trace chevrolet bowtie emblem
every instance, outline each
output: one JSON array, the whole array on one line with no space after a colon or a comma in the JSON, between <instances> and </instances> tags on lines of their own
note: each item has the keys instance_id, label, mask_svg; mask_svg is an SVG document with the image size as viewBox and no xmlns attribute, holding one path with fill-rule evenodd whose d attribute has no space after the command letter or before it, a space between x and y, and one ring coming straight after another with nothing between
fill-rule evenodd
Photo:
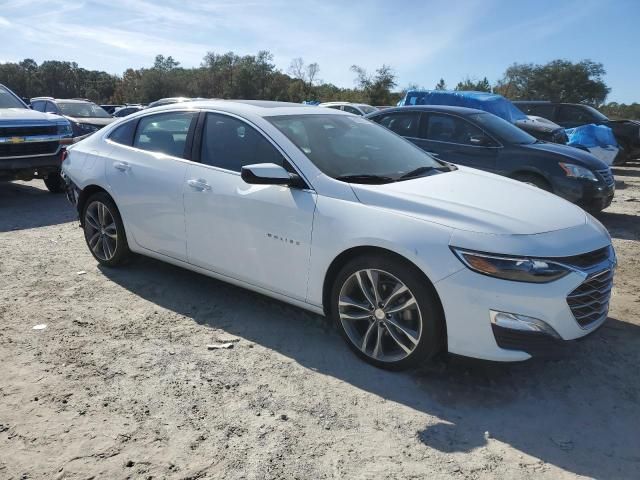
<instances>
[{"instance_id":1,"label":"chevrolet bowtie emblem","mask_svg":"<svg viewBox=\"0 0 640 480\"><path fill-rule=\"evenodd\" d=\"M25 138L23 137L10 137L9 139L9 143L14 144L24 143L25 142Z\"/></svg>"}]
</instances>

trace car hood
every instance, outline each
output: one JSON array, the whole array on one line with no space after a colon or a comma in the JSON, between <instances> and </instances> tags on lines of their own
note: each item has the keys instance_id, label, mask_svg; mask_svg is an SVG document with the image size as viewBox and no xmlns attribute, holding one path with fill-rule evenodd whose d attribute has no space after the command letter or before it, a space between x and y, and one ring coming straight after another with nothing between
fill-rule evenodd
<instances>
[{"instance_id":1,"label":"car hood","mask_svg":"<svg viewBox=\"0 0 640 480\"><path fill-rule=\"evenodd\" d=\"M555 231L585 224L587 216L582 209L554 195L532 186L503 177L460 166L458 170L411 180L379 185L350 184L360 202L367 205L394 210L406 215L447 226L455 229L486 234L525 235Z\"/></svg>"},{"instance_id":2,"label":"car hood","mask_svg":"<svg viewBox=\"0 0 640 480\"><path fill-rule=\"evenodd\" d=\"M552 122L541 117L534 117L528 116L528 118L514 121L516 125L526 131L538 131L548 133L553 132L557 130L562 129L562 127Z\"/></svg>"},{"instance_id":3,"label":"car hood","mask_svg":"<svg viewBox=\"0 0 640 480\"><path fill-rule=\"evenodd\" d=\"M27 121L55 122L66 123L62 117L25 108L5 108L0 110L0 122L17 121L22 122Z\"/></svg>"},{"instance_id":4,"label":"car hood","mask_svg":"<svg viewBox=\"0 0 640 480\"><path fill-rule=\"evenodd\" d=\"M563 157L565 157L558 160L566 161L586 167L592 170L602 170L608 168L607 164L590 153L584 150L574 147L553 143L538 142L533 144L523 145L522 148L556 154Z\"/></svg>"},{"instance_id":5,"label":"car hood","mask_svg":"<svg viewBox=\"0 0 640 480\"><path fill-rule=\"evenodd\" d=\"M110 117L111 118L95 117L73 117L67 116L68 119L73 122L83 124L88 124L101 127L109 124L116 120L116 118Z\"/></svg>"}]
</instances>

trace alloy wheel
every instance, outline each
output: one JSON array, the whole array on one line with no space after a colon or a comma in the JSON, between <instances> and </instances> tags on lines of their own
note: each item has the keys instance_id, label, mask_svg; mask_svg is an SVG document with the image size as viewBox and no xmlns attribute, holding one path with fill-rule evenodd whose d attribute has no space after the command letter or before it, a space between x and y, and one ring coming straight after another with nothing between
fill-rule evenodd
<instances>
[{"instance_id":1,"label":"alloy wheel","mask_svg":"<svg viewBox=\"0 0 640 480\"><path fill-rule=\"evenodd\" d=\"M396 362L409 356L419 344L422 334L422 318L419 306L414 295L404 283L392 274L378 269L366 269L357 271L347 278L340 291L338 310L340 321L350 341L367 356L382 362Z\"/></svg>"},{"instance_id":2,"label":"alloy wheel","mask_svg":"<svg viewBox=\"0 0 640 480\"><path fill-rule=\"evenodd\" d=\"M115 256L118 243L117 227L113 215L108 206L101 202L96 200L86 207L85 220L85 234L89 247L98 258L104 261L110 261Z\"/></svg>"}]
</instances>

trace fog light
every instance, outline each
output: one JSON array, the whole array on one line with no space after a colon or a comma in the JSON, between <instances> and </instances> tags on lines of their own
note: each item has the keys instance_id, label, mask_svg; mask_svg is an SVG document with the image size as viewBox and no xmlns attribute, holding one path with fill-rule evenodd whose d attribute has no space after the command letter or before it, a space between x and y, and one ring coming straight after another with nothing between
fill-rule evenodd
<instances>
[{"instance_id":1,"label":"fog light","mask_svg":"<svg viewBox=\"0 0 640 480\"><path fill-rule=\"evenodd\" d=\"M557 332L549 325L545 322L539 319L527 316L504 312L490 310L490 318L492 324L506 329L516 330L528 332L534 332L543 333L559 339L561 338Z\"/></svg>"}]
</instances>

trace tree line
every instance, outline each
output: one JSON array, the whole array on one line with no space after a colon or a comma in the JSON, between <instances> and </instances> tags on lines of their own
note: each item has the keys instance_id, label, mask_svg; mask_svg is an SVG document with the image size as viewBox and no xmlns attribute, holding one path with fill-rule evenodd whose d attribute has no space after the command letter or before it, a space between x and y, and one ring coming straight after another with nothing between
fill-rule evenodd
<instances>
[{"instance_id":1,"label":"tree line","mask_svg":"<svg viewBox=\"0 0 640 480\"><path fill-rule=\"evenodd\" d=\"M307 63L301 58L294 58L286 72L279 70L273 62L273 55L267 51L260 51L254 55L239 55L233 52L222 53L208 52L198 67L186 68L170 56L157 55L152 67L135 69L129 68L120 76L101 71L83 69L75 62L48 60L38 64L32 58L17 62L0 63L0 81L22 97L49 96L60 98L87 98L98 103L148 103L163 97L179 96L213 98L265 99L282 101L301 102L306 100L363 102L374 105L395 105L408 89L429 88L444 90L449 88L443 77L434 87L411 84L398 90L397 77L391 66L383 65L371 73L356 64L351 67L355 85L351 88L340 87L320 80L321 69L317 63ZM565 60L555 60L546 64L516 63L507 68L502 77L492 85L486 77L479 79L468 77L451 86L453 90L469 90L499 93L510 99L529 99L588 104L601 108L605 113L615 117L640 118L640 105L636 103L629 105L604 102L611 89L604 82L605 69L601 63L585 60L573 63Z\"/></svg>"}]
</instances>

